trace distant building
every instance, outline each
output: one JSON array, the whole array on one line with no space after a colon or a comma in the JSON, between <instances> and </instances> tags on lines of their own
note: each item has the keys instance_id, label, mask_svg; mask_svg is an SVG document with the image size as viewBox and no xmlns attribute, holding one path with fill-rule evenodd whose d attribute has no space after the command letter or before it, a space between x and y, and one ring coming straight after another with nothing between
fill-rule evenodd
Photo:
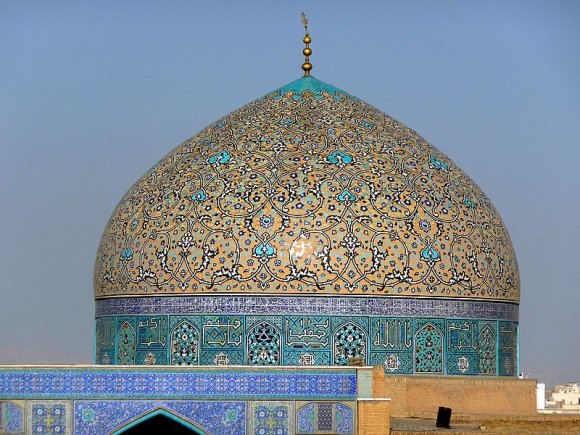
<instances>
[{"instance_id":1,"label":"distant building","mask_svg":"<svg viewBox=\"0 0 580 435\"><path fill-rule=\"evenodd\" d=\"M554 389L551 398L546 401L547 406L550 408L555 408L565 410L580 412L580 385L575 382L571 382L564 385L557 385Z\"/></svg>"}]
</instances>

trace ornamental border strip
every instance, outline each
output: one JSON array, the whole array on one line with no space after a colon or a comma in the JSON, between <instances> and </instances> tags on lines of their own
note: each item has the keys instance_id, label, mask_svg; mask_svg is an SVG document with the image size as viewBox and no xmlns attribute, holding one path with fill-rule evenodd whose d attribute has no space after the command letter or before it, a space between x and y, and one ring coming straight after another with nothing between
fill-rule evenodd
<instances>
[{"instance_id":1,"label":"ornamental border strip","mask_svg":"<svg viewBox=\"0 0 580 435\"><path fill-rule=\"evenodd\" d=\"M466 317L474 319L507 320L518 321L519 305L511 302L499 302L425 298L395 297L374 297L282 296L263 296L259 295L245 296L216 295L209 296L154 296L100 299L96 300L95 314L97 317L111 315L164 314L259 314L360 315L436 317Z\"/></svg>"},{"instance_id":2,"label":"ornamental border strip","mask_svg":"<svg viewBox=\"0 0 580 435\"><path fill-rule=\"evenodd\" d=\"M357 377L356 370L294 369L270 371L266 373L256 370L232 369L184 371L182 367L169 370L134 369L104 368L62 369L30 367L13 369L0 368L0 400L27 399L95 399L104 398L193 400L205 399L212 400L227 399L254 400L258 398L284 400L307 400L312 399L355 400L357 396Z\"/></svg>"}]
</instances>

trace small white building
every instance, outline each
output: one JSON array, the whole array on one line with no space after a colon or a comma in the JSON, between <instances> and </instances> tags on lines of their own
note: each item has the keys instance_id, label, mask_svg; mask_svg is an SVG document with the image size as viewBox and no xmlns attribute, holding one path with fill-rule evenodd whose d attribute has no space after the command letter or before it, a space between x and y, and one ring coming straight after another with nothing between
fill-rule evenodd
<instances>
[{"instance_id":1,"label":"small white building","mask_svg":"<svg viewBox=\"0 0 580 435\"><path fill-rule=\"evenodd\" d=\"M544 410L546 406L545 389L545 383L540 383L539 381L536 385L537 410Z\"/></svg>"}]
</instances>

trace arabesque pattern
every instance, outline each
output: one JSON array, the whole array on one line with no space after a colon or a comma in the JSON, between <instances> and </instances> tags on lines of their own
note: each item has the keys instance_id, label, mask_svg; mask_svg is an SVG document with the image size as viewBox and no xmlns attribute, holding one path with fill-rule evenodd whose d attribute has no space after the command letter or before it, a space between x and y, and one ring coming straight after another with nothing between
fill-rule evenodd
<instances>
[{"instance_id":1,"label":"arabesque pattern","mask_svg":"<svg viewBox=\"0 0 580 435\"><path fill-rule=\"evenodd\" d=\"M452 161L408 128L364 102L311 77L304 77L226 116L176 148L147 173L125 195L107 224L97 255L95 273L95 296L99 298L124 295L227 293L261 293L284 294L300 293L432 296L519 301L519 275L512 245L500 217L488 198Z\"/></svg>"}]
</instances>

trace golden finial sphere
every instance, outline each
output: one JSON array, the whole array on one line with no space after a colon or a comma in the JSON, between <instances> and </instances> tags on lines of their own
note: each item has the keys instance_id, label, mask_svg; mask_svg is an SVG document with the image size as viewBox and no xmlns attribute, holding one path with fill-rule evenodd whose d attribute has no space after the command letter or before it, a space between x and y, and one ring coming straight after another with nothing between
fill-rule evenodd
<instances>
[{"instance_id":1,"label":"golden finial sphere","mask_svg":"<svg viewBox=\"0 0 580 435\"><path fill-rule=\"evenodd\" d=\"M306 44L309 44L311 41L311 39L309 35L307 35L303 38L303 42Z\"/></svg>"},{"instance_id":2,"label":"golden finial sphere","mask_svg":"<svg viewBox=\"0 0 580 435\"><path fill-rule=\"evenodd\" d=\"M303 49L303 54L306 56L310 56L312 54L312 50L311 49L307 47L308 48Z\"/></svg>"},{"instance_id":3,"label":"golden finial sphere","mask_svg":"<svg viewBox=\"0 0 580 435\"><path fill-rule=\"evenodd\" d=\"M312 64L309 62L305 62L304 64L303 62L302 69L307 72L311 70L312 68Z\"/></svg>"}]
</instances>

